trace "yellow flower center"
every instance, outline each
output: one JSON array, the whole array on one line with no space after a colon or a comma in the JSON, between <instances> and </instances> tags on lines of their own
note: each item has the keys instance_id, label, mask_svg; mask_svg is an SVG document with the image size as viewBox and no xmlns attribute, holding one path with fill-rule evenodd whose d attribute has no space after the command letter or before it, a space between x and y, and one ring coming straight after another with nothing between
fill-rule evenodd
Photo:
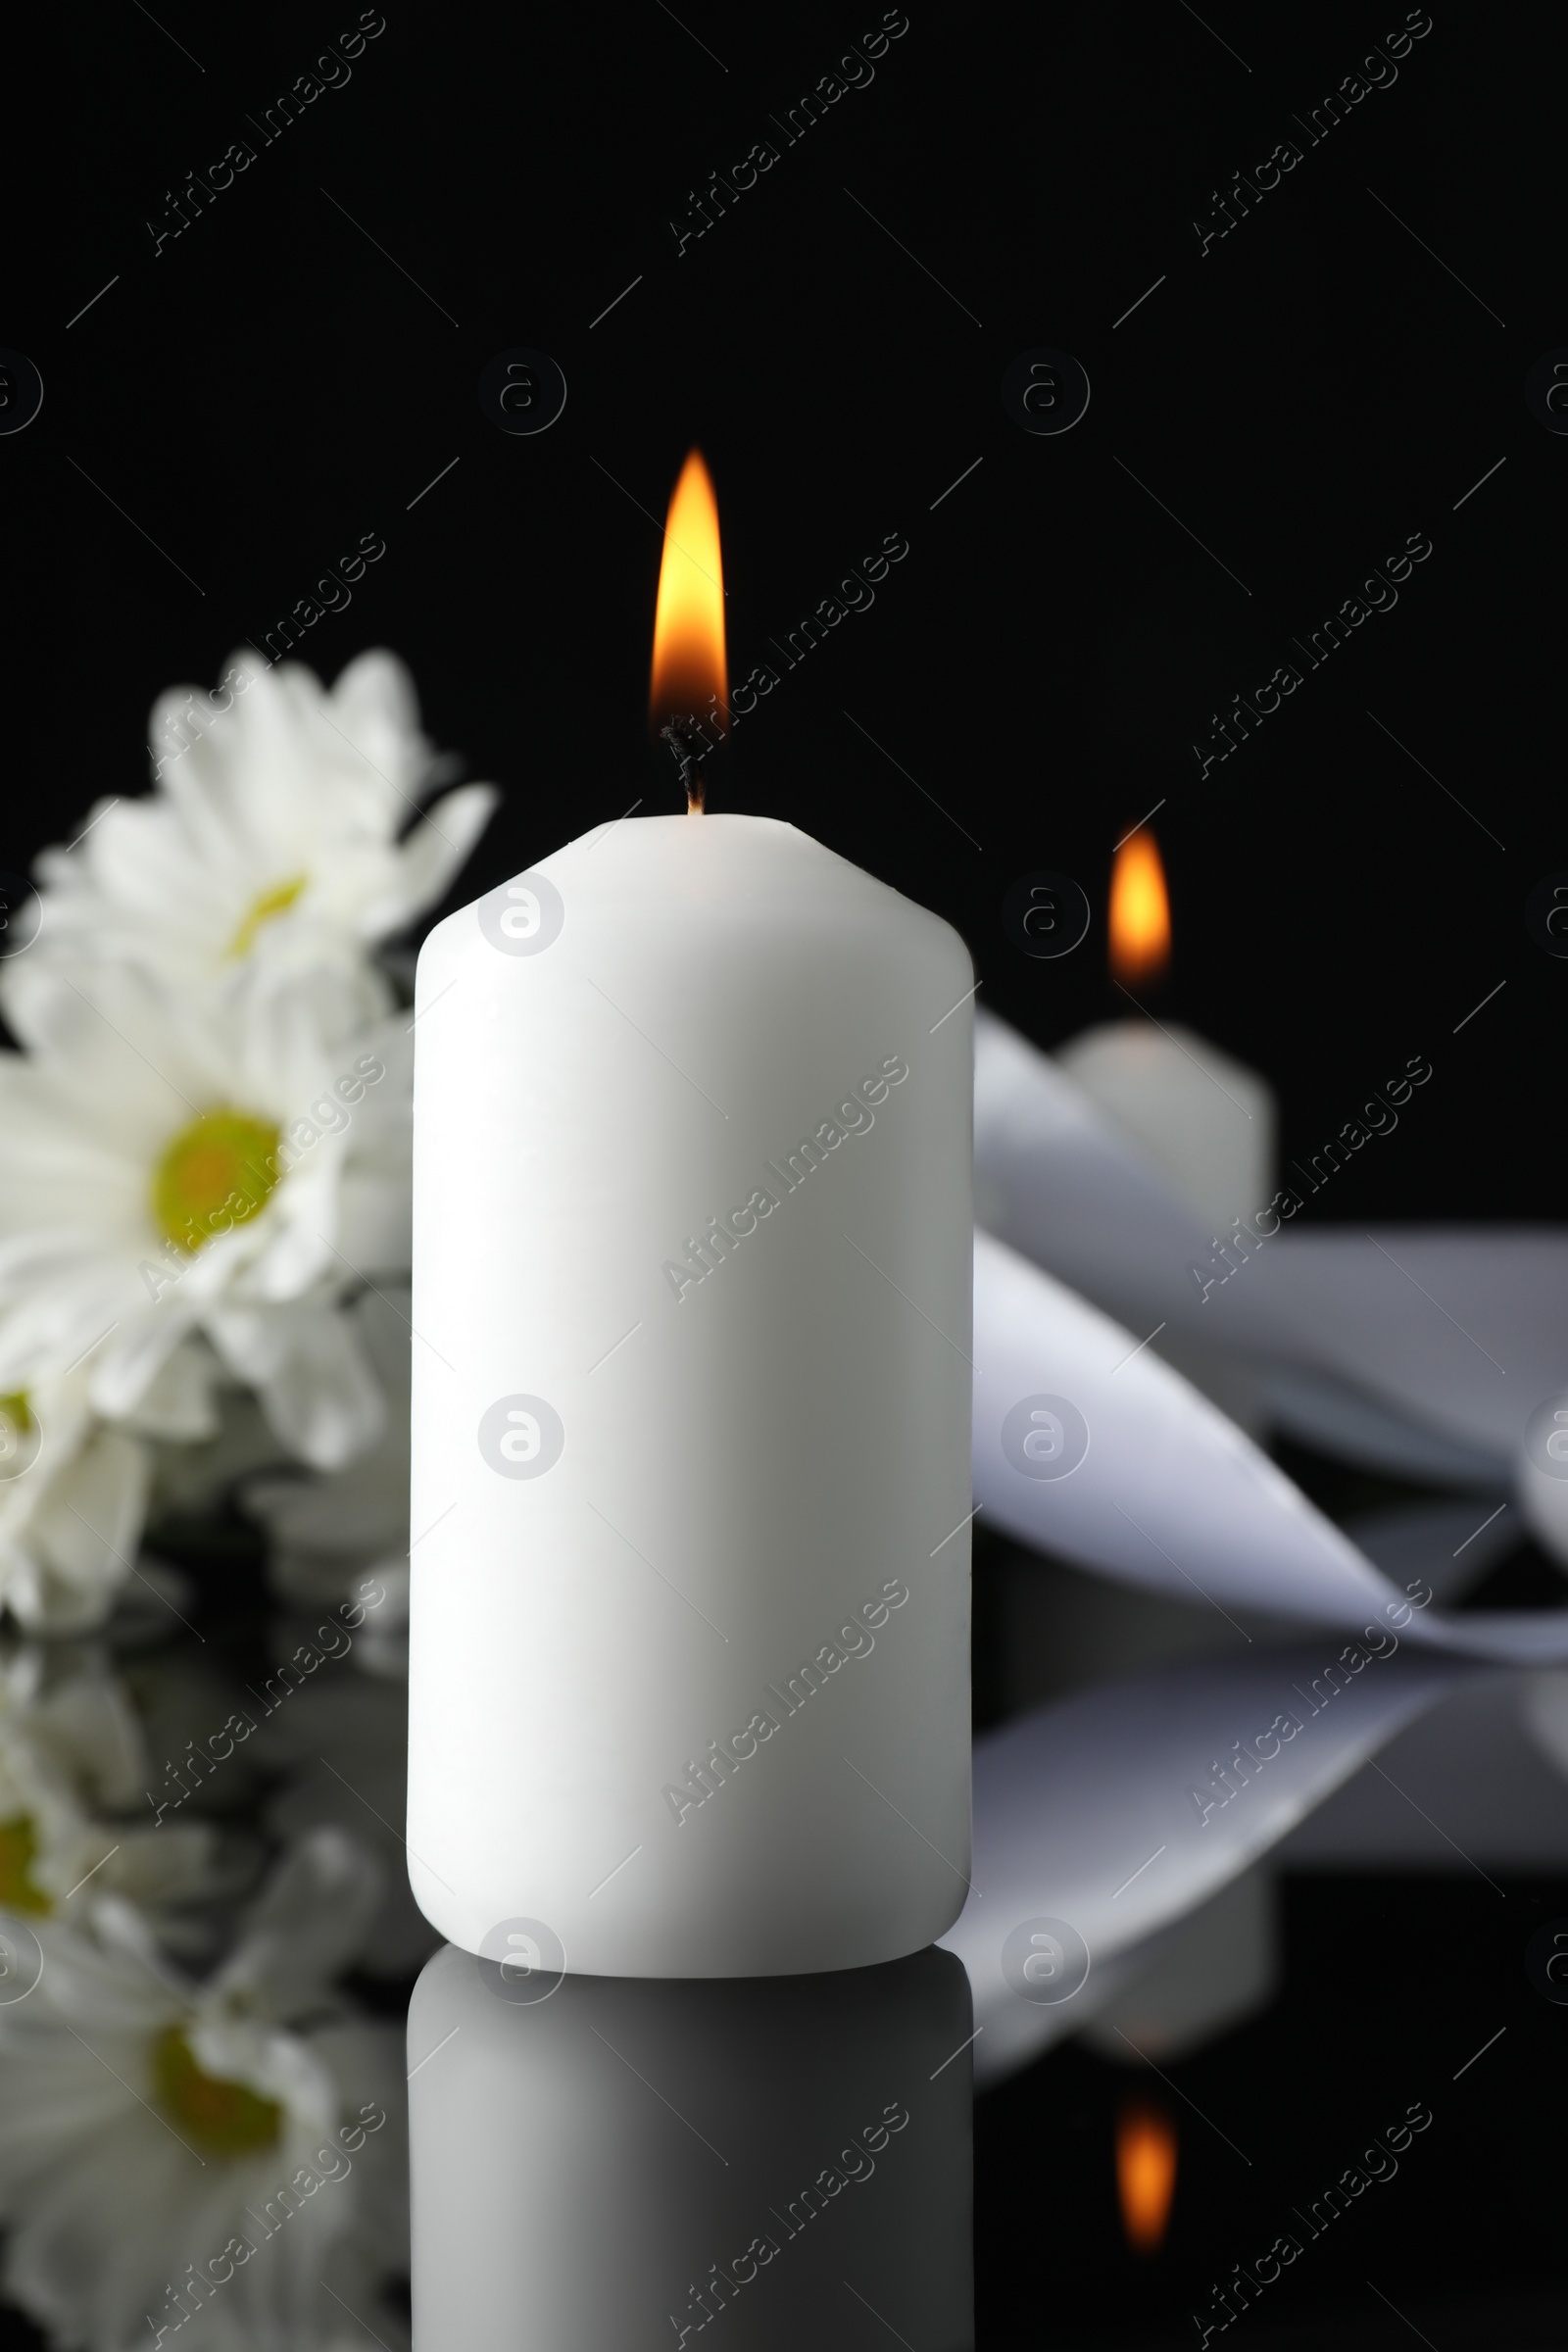
<instances>
[{"instance_id":1,"label":"yellow flower center","mask_svg":"<svg viewBox=\"0 0 1568 2352\"><path fill-rule=\"evenodd\" d=\"M38 1452L41 1440L37 1422L31 1410L28 1393L24 1390L0 1396L0 1480L16 1478L30 1467Z\"/></svg>"},{"instance_id":2,"label":"yellow flower center","mask_svg":"<svg viewBox=\"0 0 1568 2352\"><path fill-rule=\"evenodd\" d=\"M242 1111L220 1107L201 1114L169 1143L153 1174L152 1191L153 1217L161 1233L182 1250L193 1253L216 1234L248 1220L262 1208L279 1178L275 1154L280 1133L274 1124Z\"/></svg>"},{"instance_id":3,"label":"yellow flower center","mask_svg":"<svg viewBox=\"0 0 1568 2352\"><path fill-rule=\"evenodd\" d=\"M163 2110L204 2150L221 2156L239 2156L274 2146L281 2136L282 2106L259 2094L242 2082L209 2075L200 2065L182 2029L172 2025L157 2035L153 2044L152 2067L155 2091Z\"/></svg>"},{"instance_id":4,"label":"yellow flower center","mask_svg":"<svg viewBox=\"0 0 1568 2352\"><path fill-rule=\"evenodd\" d=\"M48 1914L54 1909L52 1898L31 1878L31 1867L37 1852L37 1835L31 1818L24 1814L0 1822L0 1907L25 1913Z\"/></svg>"},{"instance_id":5,"label":"yellow flower center","mask_svg":"<svg viewBox=\"0 0 1568 2352\"><path fill-rule=\"evenodd\" d=\"M0 1395L0 1419L8 1425L18 1438L24 1438L32 1432L36 1425L30 1407L28 1393L24 1389L6 1395Z\"/></svg>"},{"instance_id":6,"label":"yellow flower center","mask_svg":"<svg viewBox=\"0 0 1568 2352\"><path fill-rule=\"evenodd\" d=\"M237 927L226 951L228 959L239 959L249 954L259 932L265 924L293 906L307 887L308 875L301 874L260 893L252 903Z\"/></svg>"}]
</instances>

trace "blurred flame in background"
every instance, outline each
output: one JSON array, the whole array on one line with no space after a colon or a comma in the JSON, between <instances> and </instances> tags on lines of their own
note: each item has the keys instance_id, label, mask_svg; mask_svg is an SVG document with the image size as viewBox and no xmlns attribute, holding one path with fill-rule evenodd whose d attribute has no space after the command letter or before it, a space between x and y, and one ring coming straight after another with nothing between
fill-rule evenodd
<instances>
[{"instance_id":1,"label":"blurred flame in background","mask_svg":"<svg viewBox=\"0 0 1568 2352\"><path fill-rule=\"evenodd\" d=\"M1147 2103L1128 2103L1119 2116L1116 2138L1116 2175L1124 2229L1129 2244L1141 2255L1152 2254L1164 2239L1174 2191L1177 2162L1177 2133L1172 2118Z\"/></svg>"},{"instance_id":2,"label":"blurred flame in background","mask_svg":"<svg viewBox=\"0 0 1568 2352\"><path fill-rule=\"evenodd\" d=\"M1171 939L1170 912L1164 873L1157 847L1147 826L1126 837L1116 854L1110 885L1108 919L1110 968L1115 979L1130 982L1158 976L1169 961Z\"/></svg>"}]
</instances>

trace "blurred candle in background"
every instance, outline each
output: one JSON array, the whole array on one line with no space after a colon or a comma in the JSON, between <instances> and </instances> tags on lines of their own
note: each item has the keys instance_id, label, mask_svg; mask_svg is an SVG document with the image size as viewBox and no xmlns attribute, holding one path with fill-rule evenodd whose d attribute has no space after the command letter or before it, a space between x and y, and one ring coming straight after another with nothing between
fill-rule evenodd
<instances>
[{"instance_id":1,"label":"blurred candle in background","mask_svg":"<svg viewBox=\"0 0 1568 2352\"><path fill-rule=\"evenodd\" d=\"M1205 1221L1218 1245L1231 1247L1212 1268L1220 1279L1242 1266L1259 1245L1252 1222L1273 1201L1277 1124L1275 1099L1264 1079L1187 1028L1144 1009L1170 963L1172 932L1168 891L1156 842L1147 823L1122 840L1114 857L1107 920L1110 974L1129 1002L1129 1017L1092 1027L1057 1050L1055 1057L1115 1130L1160 1173L1180 1200ZM1168 1330L1153 1344L1250 1433L1260 1434L1265 1418L1262 1387L1251 1370L1188 1340L1175 1341ZM1265 1232L1278 1230L1278 1218L1265 1219Z\"/></svg>"},{"instance_id":2,"label":"blurred candle in background","mask_svg":"<svg viewBox=\"0 0 1568 2352\"><path fill-rule=\"evenodd\" d=\"M1223 1235L1234 1218L1250 1219L1272 1200L1276 1122L1274 1096L1262 1078L1185 1027L1131 1010L1129 1017L1093 1027L1057 1050L1057 1059L1113 1125L1161 1172L1178 1196ZM1155 839L1146 825L1126 838L1118 849L1112 873L1107 923L1111 977L1139 1002L1164 976L1170 960L1172 928L1165 878Z\"/></svg>"}]
</instances>

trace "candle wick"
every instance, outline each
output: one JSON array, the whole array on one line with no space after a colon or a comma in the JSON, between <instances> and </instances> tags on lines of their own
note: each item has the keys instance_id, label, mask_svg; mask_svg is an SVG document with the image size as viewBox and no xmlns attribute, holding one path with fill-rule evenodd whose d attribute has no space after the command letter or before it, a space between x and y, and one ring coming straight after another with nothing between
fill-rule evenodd
<instances>
[{"instance_id":1,"label":"candle wick","mask_svg":"<svg viewBox=\"0 0 1568 2352\"><path fill-rule=\"evenodd\" d=\"M668 743L687 801L687 813L694 816L705 813L706 791L701 766L702 749L708 748L705 741L699 749L699 731L694 723L669 720L660 730L661 738Z\"/></svg>"}]
</instances>

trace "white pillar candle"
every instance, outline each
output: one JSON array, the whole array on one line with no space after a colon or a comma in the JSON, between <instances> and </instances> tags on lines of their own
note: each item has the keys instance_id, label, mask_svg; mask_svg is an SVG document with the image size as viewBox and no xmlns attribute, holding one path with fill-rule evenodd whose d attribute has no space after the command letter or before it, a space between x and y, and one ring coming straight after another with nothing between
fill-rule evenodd
<instances>
[{"instance_id":1,"label":"white pillar candle","mask_svg":"<svg viewBox=\"0 0 1568 2352\"><path fill-rule=\"evenodd\" d=\"M419 956L416 1014L409 1869L420 1908L450 1940L498 1958L536 1946L541 1965L620 1977L773 1974L856 1967L916 1950L956 1918L967 1885L972 966L956 933L786 823L726 813L621 821L599 828L438 925Z\"/></svg>"}]
</instances>

